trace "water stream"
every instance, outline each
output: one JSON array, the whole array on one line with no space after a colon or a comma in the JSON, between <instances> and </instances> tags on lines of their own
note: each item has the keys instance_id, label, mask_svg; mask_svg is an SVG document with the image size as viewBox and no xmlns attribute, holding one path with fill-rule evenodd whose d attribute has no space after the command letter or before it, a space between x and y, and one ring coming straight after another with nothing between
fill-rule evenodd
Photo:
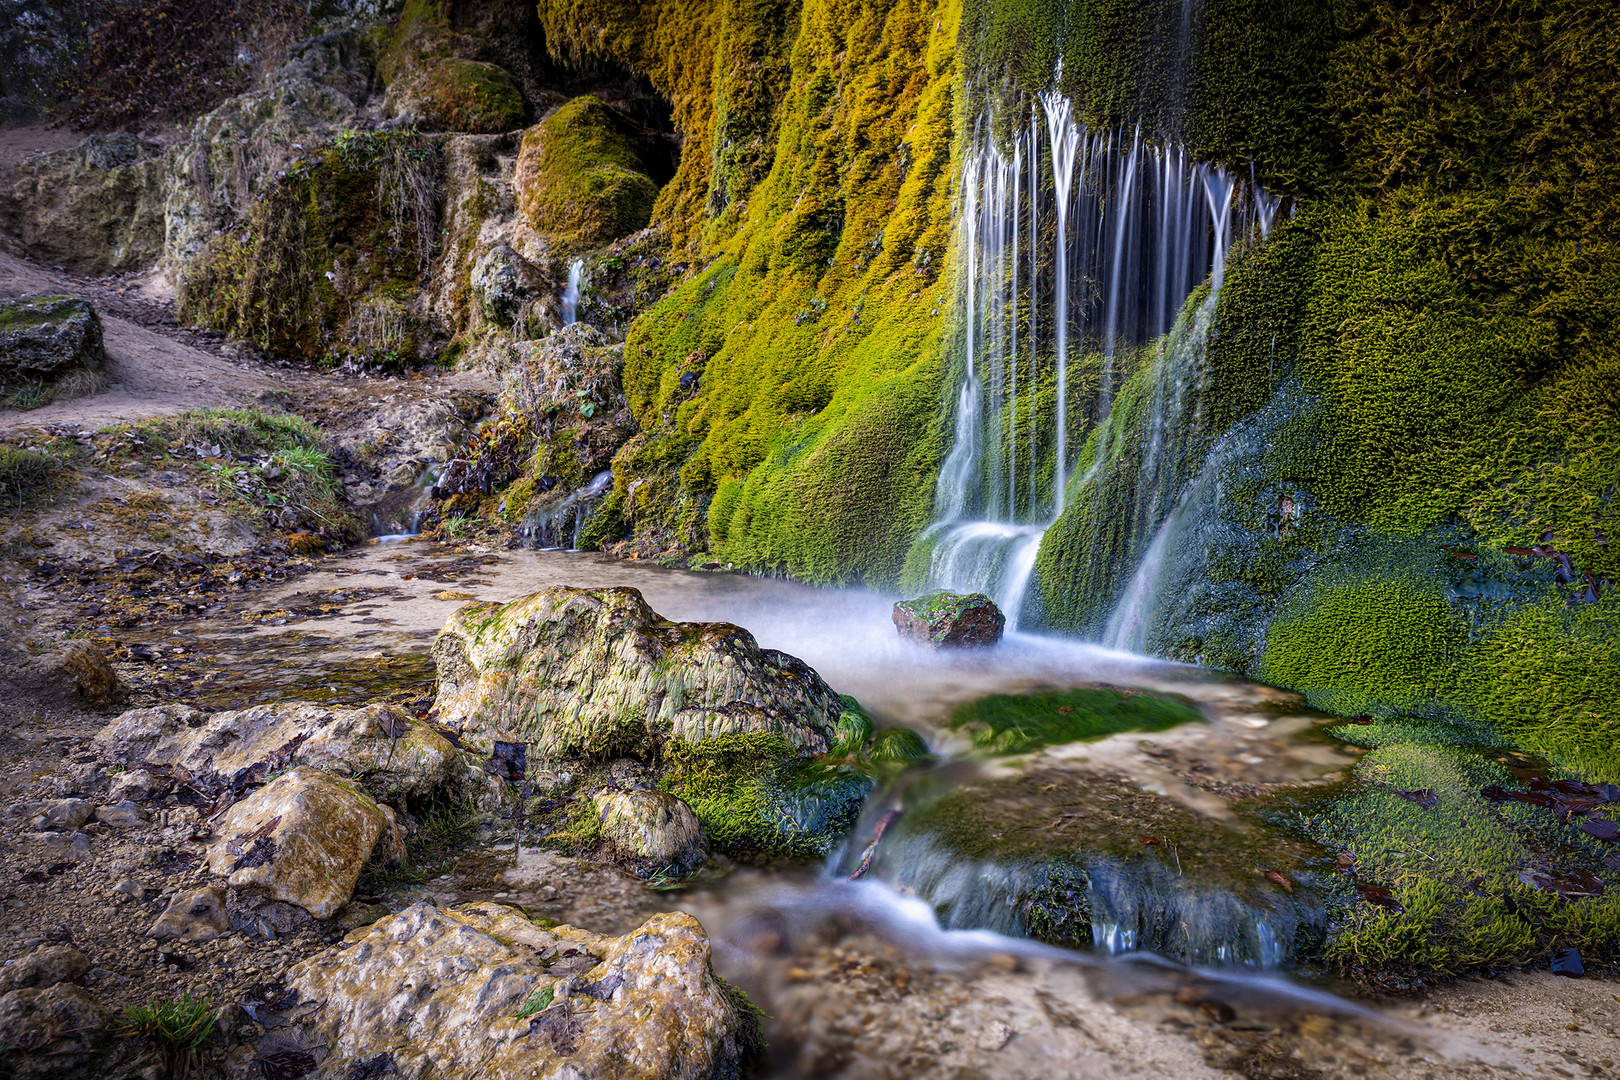
<instances>
[{"instance_id":1,"label":"water stream","mask_svg":"<svg viewBox=\"0 0 1620 1080\"><path fill-rule=\"evenodd\" d=\"M581 282L583 270L583 260L575 259L570 263L568 280L561 298L561 317L564 325L571 325L577 322L577 312L581 291Z\"/></svg>"}]
</instances>

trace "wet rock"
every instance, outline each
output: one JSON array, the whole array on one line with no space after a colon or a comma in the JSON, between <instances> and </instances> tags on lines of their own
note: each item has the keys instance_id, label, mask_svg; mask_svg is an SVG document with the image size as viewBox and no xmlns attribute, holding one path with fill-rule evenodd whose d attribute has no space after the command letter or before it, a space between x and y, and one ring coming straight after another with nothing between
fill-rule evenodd
<instances>
[{"instance_id":1,"label":"wet rock","mask_svg":"<svg viewBox=\"0 0 1620 1080\"><path fill-rule=\"evenodd\" d=\"M80 861L89 857L91 842L90 836L82 832L40 832L26 835L35 843L35 853L46 862Z\"/></svg>"},{"instance_id":2,"label":"wet rock","mask_svg":"<svg viewBox=\"0 0 1620 1080\"><path fill-rule=\"evenodd\" d=\"M1005 617L990 598L982 594L963 595L940 591L895 604L892 616L895 625L902 637L932 648L988 647L1000 642L1005 626Z\"/></svg>"},{"instance_id":3,"label":"wet rock","mask_svg":"<svg viewBox=\"0 0 1620 1080\"><path fill-rule=\"evenodd\" d=\"M226 910L227 892L219 886L206 886L177 895L149 931L148 936L159 941L204 942L214 940L230 930L232 924Z\"/></svg>"},{"instance_id":4,"label":"wet rock","mask_svg":"<svg viewBox=\"0 0 1620 1080\"><path fill-rule=\"evenodd\" d=\"M146 823L145 814L135 802L126 800L97 808L95 816L97 820L120 829L131 829L140 827Z\"/></svg>"},{"instance_id":5,"label":"wet rock","mask_svg":"<svg viewBox=\"0 0 1620 1080\"><path fill-rule=\"evenodd\" d=\"M594 795L603 839L625 856L678 871L697 867L707 856L707 840L691 807L675 796L661 791L609 789Z\"/></svg>"},{"instance_id":6,"label":"wet rock","mask_svg":"<svg viewBox=\"0 0 1620 1080\"><path fill-rule=\"evenodd\" d=\"M93 809L90 803L82 799L47 800L15 803L6 809L4 819L6 824L16 827L23 827L36 831L75 830L90 819Z\"/></svg>"},{"instance_id":7,"label":"wet rock","mask_svg":"<svg viewBox=\"0 0 1620 1080\"><path fill-rule=\"evenodd\" d=\"M289 767L312 766L353 779L376 799L394 801L430 798L443 790L459 800L476 800L487 793L488 782L471 761L429 725L410 719L403 711L384 705L334 709L302 703L285 703L209 715L187 706L175 705L128 710L95 737L93 748L107 760L127 765L150 764L191 776L193 786L201 786L204 778L214 778L216 785L244 785Z\"/></svg>"},{"instance_id":8,"label":"wet rock","mask_svg":"<svg viewBox=\"0 0 1620 1080\"><path fill-rule=\"evenodd\" d=\"M48 945L36 949L19 960L0 967L0 996L21 988L47 989L65 982L76 983L87 974L91 966L89 959L79 949L64 945Z\"/></svg>"},{"instance_id":9,"label":"wet rock","mask_svg":"<svg viewBox=\"0 0 1620 1080\"><path fill-rule=\"evenodd\" d=\"M94 1063L113 1043L110 1027L114 1017L81 988L65 981L48 988L22 988L0 995L0 1045L12 1048L5 1060L13 1080L76 1080L100 1074Z\"/></svg>"},{"instance_id":10,"label":"wet rock","mask_svg":"<svg viewBox=\"0 0 1620 1080\"><path fill-rule=\"evenodd\" d=\"M287 981L303 1000L322 1003L307 1022L332 1048L325 1067L333 1076L352 1075L360 1065L386 1053L401 1078L478 1075L494 1080L540 1077L653 1077L681 1080L736 1075L754 1035L753 1020L711 972L708 941L697 921L681 913L658 914L624 937L605 937L565 926L542 930L513 908L483 902L454 912L420 904L378 922L291 969Z\"/></svg>"},{"instance_id":11,"label":"wet rock","mask_svg":"<svg viewBox=\"0 0 1620 1080\"><path fill-rule=\"evenodd\" d=\"M471 286L486 319L498 326L512 326L524 302L536 293L543 283L542 276L536 268L507 245L501 244L480 256L474 264L471 279Z\"/></svg>"},{"instance_id":12,"label":"wet rock","mask_svg":"<svg viewBox=\"0 0 1620 1080\"><path fill-rule=\"evenodd\" d=\"M126 690L108 660L96 646L86 640L73 640L39 657L31 657L6 647L0 647L0 661L8 665L3 680L10 683L15 693L42 704L79 708L104 708L124 700Z\"/></svg>"},{"instance_id":13,"label":"wet rock","mask_svg":"<svg viewBox=\"0 0 1620 1080\"><path fill-rule=\"evenodd\" d=\"M78 146L28 157L17 163L18 179L9 192L0 193L0 218L34 258L84 274L99 275L142 269L156 262L163 249L165 230L163 190L165 173L162 148L128 133L91 135Z\"/></svg>"},{"instance_id":14,"label":"wet rock","mask_svg":"<svg viewBox=\"0 0 1620 1080\"><path fill-rule=\"evenodd\" d=\"M750 632L728 623L673 623L648 608L637 589L623 588L589 590L555 586L505 604L469 604L455 612L433 644L440 685L435 705L441 722L477 737L529 743L535 755L647 756L668 738L692 742L727 734L775 734L805 753L826 753L843 708L841 700L806 664L784 653L759 647Z\"/></svg>"},{"instance_id":15,"label":"wet rock","mask_svg":"<svg viewBox=\"0 0 1620 1080\"><path fill-rule=\"evenodd\" d=\"M315 768L301 767L279 777L231 807L217 828L219 837L209 850L209 869L235 887L260 886L274 898L295 904L324 920L346 905L362 870L375 853L395 863L404 857L403 843L392 809L379 805L356 786Z\"/></svg>"}]
</instances>

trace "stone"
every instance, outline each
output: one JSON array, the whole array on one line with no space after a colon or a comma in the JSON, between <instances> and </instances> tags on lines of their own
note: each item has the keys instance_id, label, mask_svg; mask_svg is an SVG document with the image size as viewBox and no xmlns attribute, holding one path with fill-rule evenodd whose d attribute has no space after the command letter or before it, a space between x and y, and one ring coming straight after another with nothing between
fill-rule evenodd
<instances>
[{"instance_id":1,"label":"stone","mask_svg":"<svg viewBox=\"0 0 1620 1080\"><path fill-rule=\"evenodd\" d=\"M683 913L658 914L624 937L601 936L567 926L542 929L513 907L485 902L449 912L421 903L350 934L343 943L292 967L286 979L302 1000L321 1003L305 1022L332 1050L323 1068L330 1076L358 1075L357 1065L387 1054L400 1080L423 1080L430 1076L479 1076L491 1080L576 1080L587 1077L692 1080L738 1075L758 1035L753 1016L711 971L708 939L698 921Z\"/></svg>"},{"instance_id":2,"label":"stone","mask_svg":"<svg viewBox=\"0 0 1620 1080\"><path fill-rule=\"evenodd\" d=\"M417 722L395 707L379 705L350 708L334 708L294 702L209 714L181 704L132 709L119 716L96 736L92 748L106 760L128 766L149 765L187 774L193 787L222 789L290 767L313 766L354 780L376 799L402 803L407 800L429 800L442 791L463 802L498 797L492 783L470 756L462 753L428 724Z\"/></svg>"},{"instance_id":3,"label":"stone","mask_svg":"<svg viewBox=\"0 0 1620 1080\"><path fill-rule=\"evenodd\" d=\"M675 796L662 791L609 789L597 793L593 798L600 822L602 839L625 856L651 864L656 868L679 872L699 866L708 856L708 843L696 816L690 806Z\"/></svg>"},{"instance_id":4,"label":"stone","mask_svg":"<svg viewBox=\"0 0 1620 1080\"><path fill-rule=\"evenodd\" d=\"M510 327L516 321L524 302L536 294L544 283L540 271L506 244L499 244L480 256L474 263L470 284L484 317L495 326Z\"/></svg>"},{"instance_id":5,"label":"stone","mask_svg":"<svg viewBox=\"0 0 1620 1080\"><path fill-rule=\"evenodd\" d=\"M112 1024L114 1017L82 988L66 981L47 988L20 988L0 996L0 1045L12 1048L5 1062L15 1080L77 1080L103 1074L94 1063L113 1046Z\"/></svg>"},{"instance_id":6,"label":"stone","mask_svg":"<svg viewBox=\"0 0 1620 1080\"><path fill-rule=\"evenodd\" d=\"M226 909L227 896L225 889L218 886L207 886L178 894L170 903L148 933L149 937L159 941L205 942L213 940L230 931L232 924Z\"/></svg>"},{"instance_id":7,"label":"stone","mask_svg":"<svg viewBox=\"0 0 1620 1080\"><path fill-rule=\"evenodd\" d=\"M47 989L64 982L75 983L84 978L91 968L90 960L77 948L64 945L48 945L40 947L18 960L0 967L0 996L22 988Z\"/></svg>"},{"instance_id":8,"label":"stone","mask_svg":"<svg viewBox=\"0 0 1620 1080\"><path fill-rule=\"evenodd\" d=\"M57 388L62 397L98 389L106 363L102 324L90 301L67 295L33 294L0 301L0 385L8 389L43 382ZM75 641L69 645L88 646L89 642Z\"/></svg>"},{"instance_id":9,"label":"stone","mask_svg":"<svg viewBox=\"0 0 1620 1080\"><path fill-rule=\"evenodd\" d=\"M321 770L305 766L282 775L233 805L217 827L218 838L208 850L209 869L234 887L259 886L274 898L298 905L320 920L331 917L346 904L364 867L376 855L395 863L405 857L403 841L392 810L377 803L356 786Z\"/></svg>"},{"instance_id":10,"label":"stone","mask_svg":"<svg viewBox=\"0 0 1620 1080\"><path fill-rule=\"evenodd\" d=\"M135 802L128 800L102 806L97 809L95 815L97 820L119 829L131 829L140 827L146 823L145 814Z\"/></svg>"},{"instance_id":11,"label":"stone","mask_svg":"<svg viewBox=\"0 0 1620 1080\"><path fill-rule=\"evenodd\" d=\"M27 801L13 804L6 809L4 816L5 824L17 827L25 827L34 831L75 830L87 822L92 814L93 806L82 798L44 801Z\"/></svg>"},{"instance_id":12,"label":"stone","mask_svg":"<svg viewBox=\"0 0 1620 1080\"><path fill-rule=\"evenodd\" d=\"M457 728L483 747L495 740L529 743L531 758L548 755L651 756L667 739L697 741L726 734L775 734L804 753L825 754L843 707L840 697L808 665L782 652L761 648L746 629L727 623L676 623L661 618L632 587L589 590L556 585L506 604L471 603L454 612L432 646L438 673L437 713L441 724Z\"/></svg>"},{"instance_id":13,"label":"stone","mask_svg":"<svg viewBox=\"0 0 1620 1080\"><path fill-rule=\"evenodd\" d=\"M158 788L160 784L148 770L135 768L115 772L110 775L108 791L106 797L108 803L113 804L128 801L140 802L149 799Z\"/></svg>"},{"instance_id":14,"label":"stone","mask_svg":"<svg viewBox=\"0 0 1620 1080\"><path fill-rule=\"evenodd\" d=\"M144 893L143 888L132 878L126 877L113 886L110 892L117 896L123 896L132 900L140 900Z\"/></svg>"},{"instance_id":15,"label":"stone","mask_svg":"<svg viewBox=\"0 0 1620 1080\"><path fill-rule=\"evenodd\" d=\"M86 275L103 275L144 269L155 263L162 252L165 238L164 186L165 166L162 147L125 132L91 135L76 147L31 156L16 163L17 178L9 191L0 192L0 223L36 259Z\"/></svg>"},{"instance_id":16,"label":"stone","mask_svg":"<svg viewBox=\"0 0 1620 1080\"><path fill-rule=\"evenodd\" d=\"M636 232L647 226L659 186L649 177L642 153L645 134L630 117L590 94L566 102L523 134L513 182L518 204L533 229L565 248L580 249L599 246Z\"/></svg>"},{"instance_id":17,"label":"stone","mask_svg":"<svg viewBox=\"0 0 1620 1080\"><path fill-rule=\"evenodd\" d=\"M456 57L435 57L395 78L388 86L383 105L384 111L403 125L427 131L491 134L522 128L527 118L520 89L509 73L495 64Z\"/></svg>"},{"instance_id":18,"label":"stone","mask_svg":"<svg viewBox=\"0 0 1620 1080\"><path fill-rule=\"evenodd\" d=\"M902 637L934 649L994 646L999 642L1005 629L1005 617L989 597L978 593L965 595L939 591L895 604L892 613L893 622Z\"/></svg>"},{"instance_id":19,"label":"stone","mask_svg":"<svg viewBox=\"0 0 1620 1080\"><path fill-rule=\"evenodd\" d=\"M99 648L89 641L80 639L70 641L40 656L30 656L12 643L0 643L1 686L8 684L13 694L42 705L75 709L101 709L121 702L127 693L113 668Z\"/></svg>"},{"instance_id":20,"label":"stone","mask_svg":"<svg viewBox=\"0 0 1620 1080\"><path fill-rule=\"evenodd\" d=\"M84 832L62 832L58 831L23 834L35 843L35 854L45 862L81 861L90 855L91 838Z\"/></svg>"}]
</instances>

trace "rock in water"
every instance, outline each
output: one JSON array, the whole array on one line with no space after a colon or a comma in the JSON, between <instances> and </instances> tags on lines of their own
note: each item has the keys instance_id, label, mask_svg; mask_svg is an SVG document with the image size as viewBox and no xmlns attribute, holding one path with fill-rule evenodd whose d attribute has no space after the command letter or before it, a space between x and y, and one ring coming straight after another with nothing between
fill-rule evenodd
<instances>
[{"instance_id":1,"label":"rock in water","mask_svg":"<svg viewBox=\"0 0 1620 1080\"><path fill-rule=\"evenodd\" d=\"M707 840L692 808L676 796L663 792L647 790L605 790L595 794L594 801L599 816L603 838L628 857L664 868L682 871L698 866L707 855Z\"/></svg>"},{"instance_id":2,"label":"rock in water","mask_svg":"<svg viewBox=\"0 0 1620 1080\"><path fill-rule=\"evenodd\" d=\"M1006 621L1003 614L989 597L979 593L964 595L938 591L915 599L896 603L891 616L901 636L932 648L988 647L1000 642Z\"/></svg>"},{"instance_id":3,"label":"rock in water","mask_svg":"<svg viewBox=\"0 0 1620 1080\"><path fill-rule=\"evenodd\" d=\"M435 705L441 723L459 728L484 746L495 739L529 743L533 754L649 757L667 739L695 742L721 735L777 735L805 754L827 753L843 707L840 697L808 665L782 652L760 648L750 632L729 623L676 623L661 618L630 588L589 590L555 586L505 604L469 604L452 615L433 645L440 686Z\"/></svg>"},{"instance_id":4,"label":"rock in water","mask_svg":"<svg viewBox=\"0 0 1620 1080\"><path fill-rule=\"evenodd\" d=\"M0 300L0 390L10 391L31 384L46 384L67 397L99 388L106 361L101 322L90 302L81 298L62 295L32 295Z\"/></svg>"},{"instance_id":5,"label":"rock in water","mask_svg":"<svg viewBox=\"0 0 1620 1080\"><path fill-rule=\"evenodd\" d=\"M686 1080L737 1075L757 1036L756 1021L710 970L708 942L698 921L682 913L659 914L622 938L604 937L565 926L543 930L514 908L482 902L449 912L421 903L353 933L341 944L292 967L287 980L302 1000L321 1003L307 1022L332 1048L322 1075L349 1076L358 1064L384 1056L400 1079L479 1076L492 1080L587 1078L652 1078Z\"/></svg>"},{"instance_id":6,"label":"rock in water","mask_svg":"<svg viewBox=\"0 0 1620 1080\"><path fill-rule=\"evenodd\" d=\"M209 869L235 887L262 886L273 898L297 904L321 920L332 916L348 902L361 872L376 850L395 863L404 858L404 847L392 809L379 805L356 787L316 768L302 767L281 776L231 807L218 829L219 837L209 851Z\"/></svg>"}]
</instances>

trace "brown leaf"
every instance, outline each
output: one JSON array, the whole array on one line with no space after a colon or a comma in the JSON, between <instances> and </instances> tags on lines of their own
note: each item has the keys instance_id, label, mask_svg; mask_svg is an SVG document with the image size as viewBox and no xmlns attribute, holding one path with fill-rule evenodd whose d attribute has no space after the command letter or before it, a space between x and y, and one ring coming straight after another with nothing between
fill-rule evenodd
<instances>
[{"instance_id":1,"label":"brown leaf","mask_svg":"<svg viewBox=\"0 0 1620 1080\"><path fill-rule=\"evenodd\" d=\"M1357 886L1358 893L1370 904L1398 913L1403 912L1404 908L1387 887L1369 883L1362 883Z\"/></svg>"},{"instance_id":2,"label":"brown leaf","mask_svg":"<svg viewBox=\"0 0 1620 1080\"><path fill-rule=\"evenodd\" d=\"M1582 822L1580 826L1580 830L1598 839L1608 841L1613 841L1620 837L1620 825L1605 818L1594 817Z\"/></svg>"},{"instance_id":3,"label":"brown leaf","mask_svg":"<svg viewBox=\"0 0 1620 1080\"><path fill-rule=\"evenodd\" d=\"M1291 895L1294 891L1294 886L1291 880L1285 875L1275 870L1267 870L1264 874L1265 878L1283 889Z\"/></svg>"}]
</instances>

